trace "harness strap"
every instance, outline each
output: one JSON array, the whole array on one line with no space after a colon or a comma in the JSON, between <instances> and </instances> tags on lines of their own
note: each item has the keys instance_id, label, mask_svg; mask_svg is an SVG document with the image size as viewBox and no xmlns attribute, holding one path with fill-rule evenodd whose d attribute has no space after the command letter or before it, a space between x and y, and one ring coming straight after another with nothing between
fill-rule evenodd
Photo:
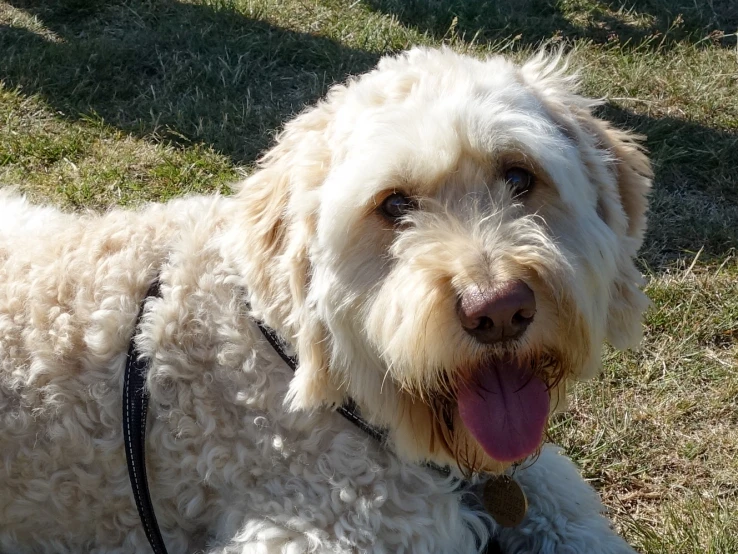
<instances>
[{"instance_id":1,"label":"harness strap","mask_svg":"<svg viewBox=\"0 0 738 554\"><path fill-rule=\"evenodd\" d=\"M363 419L358 412L358 408L353 400L349 399L341 406L337 408L338 413L368 435L380 443L384 443L387 437L385 432L373 426ZM292 371L296 371L298 364L297 358L288 354L285 350L282 341L275 331L260 321L255 319L255 322L266 339Z\"/></svg>"},{"instance_id":2,"label":"harness strap","mask_svg":"<svg viewBox=\"0 0 738 554\"><path fill-rule=\"evenodd\" d=\"M386 443L387 435L385 431L375 427L361 417L359 410L354 400L349 398L343 405L337 408L337 412L354 425L381 444ZM283 342L275 331L260 321L255 319L255 322L266 339L283 360L293 371L297 370L298 362L297 358L288 354L285 350ZM444 476L447 477L451 474L449 467L442 467L429 461L426 466Z\"/></svg>"},{"instance_id":3,"label":"harness strap","mask_svg":"<svg viewBox=\"0 0 738 554\"><path fill-rule=\"evenodd\" d=\"M124 442L129 476L137 509L146 535L154 554L168 554L156 519L149 490L145 462L145 449L146 421L149 396L145 384L146 376L149 366L149 360L141 356L132 338L128 349L123 388L123 420ZM147 298L160 297L159 282L154 280L141 304L135 329L139 329Z\"/></svg>"}]
</instances>

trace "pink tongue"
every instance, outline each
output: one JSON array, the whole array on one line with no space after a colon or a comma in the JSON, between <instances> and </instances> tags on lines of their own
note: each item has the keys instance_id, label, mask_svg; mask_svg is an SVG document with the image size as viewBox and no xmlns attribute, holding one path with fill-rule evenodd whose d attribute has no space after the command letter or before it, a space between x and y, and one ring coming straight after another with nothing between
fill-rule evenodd
<instances>
[{"instance_id":1,"label":"pink tongue","mask_svg":"<svg viewBox=\"0 0 738 554\"><path fill-rule=\"evenodd\" d=\"M523 368L514 363L502 363L486 368L474 383L461 388L458 395L458 404L460 415L465 425L490 457L502 462L511 462L522 459L535 451L541 442L549 410L549 397L546 385L538 377L533 377Z\"/></svg>"}]
</instances>

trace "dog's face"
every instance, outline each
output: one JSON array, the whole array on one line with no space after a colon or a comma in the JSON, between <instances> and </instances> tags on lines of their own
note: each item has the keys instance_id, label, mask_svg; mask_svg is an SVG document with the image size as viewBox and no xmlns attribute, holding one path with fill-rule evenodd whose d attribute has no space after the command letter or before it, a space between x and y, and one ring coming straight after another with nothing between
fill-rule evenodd
<instances>
[{"instance_id":1,"label":"dog's face","mask_svg":"<svg viewBox=\"0 0 738 554\"><path fill-rule=\"evenodd\" d=\"M564 402L566 380L595 374L605 338L620 348L638 341L645 298L638 288L639 274L631 261L642 239L650 171L648 161L625 133L613 130L590 115L591 103L573 93L573 81L541 56L520 67L500 58L480 61L448 51L415 50L399 57L383 59L377 70L331 92L326 102L296 118L241 191L249 232L247 272L253 285L255 301L269 323L295 342L301 363L289 390L293 409L310 409L353 397L370 420L390 429L395 450L413 460L455 461L463 471L499 471L536 451L541 443L549 413Z\"/></svg>"}]
</instances>

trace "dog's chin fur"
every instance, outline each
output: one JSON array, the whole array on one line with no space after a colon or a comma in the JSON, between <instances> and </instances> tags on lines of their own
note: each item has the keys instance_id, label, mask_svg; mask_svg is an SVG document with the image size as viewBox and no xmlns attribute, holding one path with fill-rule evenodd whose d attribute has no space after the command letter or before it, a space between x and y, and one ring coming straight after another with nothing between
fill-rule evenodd
<instances>
[{"instance_id":1,"label":"dog's chin fur","mask_svg":"<svg viewBox=\"0 0 738 554\"><path fill-rule=\"evenodd\" d=\"M595 375L605 339L620 349L638 343L645 300L633 259L643 238L650 165L632 137L591 115L595 103L580 96L560 57L539 55L520 67L498 56L483 61L443 50L418 49L382 60L374 71L331 89L326 99L295 118L233 197L195 197L140 209L79 217L36 206L5 192L0 201L0 551L135 552L147 548L130 493L121 433L120 387L126 353L145 291L153 278L160 278L162 298L148 301L135 341L152 363L146 382L151 394L148 460L157 515L172 553L202 549L211 552L475 552L491 526L485 516L460 502L465 491L420 464L429 460L467 474L503 472L508 465L488 456L459 417L457 393L461 385L474 386L484 368L510 356L549 386L550 412L565 405L566 381ZM462 329L457 311L458 298L470 287L494 286L509 280L523 280L535 295L536 316L520 339L504 345L483 345ZM560 504L577 529L593 529L580 551L625 552L628 548L610 533L585 485L575 495L537 502L535 484L571 476L571 467L544 452L545 465L522 475L535 515ZM353 398L367 421L389 431L388 445L376 445L328 409ZM275 329L298 355L299 367L293 376L256 329L256 318ZM380 213L384 197L398 190L414 198L414 209L395 223ZM535 186L525 195L510 190L504 171L521 166L535 175ZM511 537L511 549L532 546Z\"/></svg>"}]
</instances>

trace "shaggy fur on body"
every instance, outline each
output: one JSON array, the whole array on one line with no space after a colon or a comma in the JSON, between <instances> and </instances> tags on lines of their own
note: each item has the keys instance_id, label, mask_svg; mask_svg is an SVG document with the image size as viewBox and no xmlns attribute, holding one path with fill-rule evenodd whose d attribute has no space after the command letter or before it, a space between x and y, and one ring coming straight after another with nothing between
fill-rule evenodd
<instances>
[{"instance_id":1,"label":"shaggy fur on body","mask_svg":"<svg viewBox=\"0 0 738 554\"><path fill-rule=\"evenodd\" d=\"M477 552L490 532L498 534L505 552L629 553L629 547L610 530L597 496L580 478L574 466L552 446L515 473L532 504L520 528L501 531L472 501L478 474L511 471L494 440L504 422L486 417L492 376L526 375L521 389L533 384L545 392L544 416L563 404L567 380L595 375L605 339L620 348L637 343L646 302L633 261L644 232L650 165L629 135L590 115L594 103L577 95L559 60L539 56L520 67L500 57L477 61L448 50L417 50L382 60L376 70L332 89L327 99L289 123L275 146L235 195L184 198L134 211L71 216L12 195L0 194L0 552L137 553L149 550L130 489L121 433L121 384L129 341L147 288L158 277L162 296L147 300L136 344L151 361L147 463L154 507L169 553ZM482 340L459 321L467 295L522 281L536 300L525 330L509 340ZM388 431L387 445L378 445L330 408L353 397L367 420ZM293 375L254 324L256 318L274 328L291 345L301 362ZM422 465L427 460L472 477L470 485ZM516 421L529 407L524 405L489 410ZM521 420L534 452L543 437Z\"/></svg>"}]
</instances>

